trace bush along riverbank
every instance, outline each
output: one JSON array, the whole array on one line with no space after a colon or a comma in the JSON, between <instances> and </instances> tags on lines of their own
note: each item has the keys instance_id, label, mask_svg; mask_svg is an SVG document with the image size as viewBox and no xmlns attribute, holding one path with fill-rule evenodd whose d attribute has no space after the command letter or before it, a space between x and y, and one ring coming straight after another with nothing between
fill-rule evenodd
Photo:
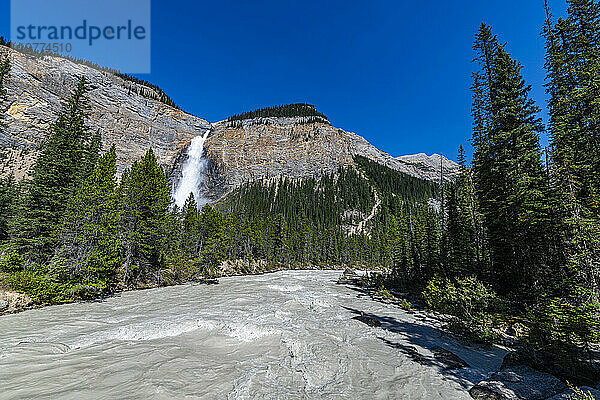
<instances>
[{"instance_id":1,"label":"bush along riverbank","mask_svg":"<svg viewBox=\"0 0 600 400\"><path fill-rule=\"evenodd\" d=\"M0 297L0 315L17 313L34 308L80 301L95 301L99 298L122 292L193 283L200 284L219 284L219 278L235 276L258 275L288 270L343 270L344 267L326 264L306 264L294 263L285 265L269 262L265 260L224 260L218 267L211 269L200 269L192 265L186 268L158 270L153 276L157 279L150 279L139 281L134 285L124 285L123 273L119 271L115 274L114 283L103 292L94 297L84 296L77 289L77 283L65 284L53 278L52 271L41 273L35 269L27 270L22 259L15 257L13 253L4 253L0 251Z\"/></svg>"},{"instance_id":2,"label":"bush along riverbank","mask_svg":"<svg viewBox=\"0 0 600 400\"><path fill-rule=\"evenodd\" d=\"M471 389L471 396L476 399L589 399L600 398L600 306L595 302L578 303L574 298L571 302L550 299L545 302L527 305L524 310L509 299L500 297L489 287L474 278L453 280L434 278L420 289L398 284L401 280L392 274L379 272L358 275L348 268L337 283L355 285L365 290L374 300L395 305L408 312L426 315L424 320L440 323L446 331L470 343L501 346L509 351L498 372ZM581 298L580 292L575 299Z\"/></svg>"}]
</instances>

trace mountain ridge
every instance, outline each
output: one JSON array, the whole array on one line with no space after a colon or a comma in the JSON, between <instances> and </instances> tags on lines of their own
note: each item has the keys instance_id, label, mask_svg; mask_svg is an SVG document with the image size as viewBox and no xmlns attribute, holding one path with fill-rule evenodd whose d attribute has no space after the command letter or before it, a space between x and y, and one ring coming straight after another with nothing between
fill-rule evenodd
<instances>
[{"instance_id":1,"label":"mountain ridge","mask_svg":"<svg viewBox=\"0 0 600 400\"><path fill-rule=\"evenodd\" d=\"M208 160L206 190L210 199L215 200L245 182L280 176L293 178L318 177L335 171L340 167L354 165L354 156L363 156L395 170L427 180L439 180L439 175L420 165L396 158L372 145L360 135L334 127L313 105L301 104L271 107L231 117L227 120L213 123L138 93L154 89L134 81L59 57L26 54L0 45L0 55L10 57L12 66L7 85L7 100L2 110L9 128L0 133L0 150L3 156L0 166L0 175L14 174L17 179L25 178L39 150L60 107L60 103L72 90L79 76L85 76L89 85L90 112L88 124L92 131L100 130L105 150L115 144L119 174L149 148L153 148L160 163L167 169L174 186L178 182L183 162L187 159L187 150L193 138L210 131L205 147L205 153ZM277 109L286 110L288 116L274 116L246 118L270 110L266 115L278 115ZM287 111L294 106L307 115L295 116ZM444 178L453 180L453 172ZM448 168L457 170L455 163Z\"/></svg>"}]
</instances>

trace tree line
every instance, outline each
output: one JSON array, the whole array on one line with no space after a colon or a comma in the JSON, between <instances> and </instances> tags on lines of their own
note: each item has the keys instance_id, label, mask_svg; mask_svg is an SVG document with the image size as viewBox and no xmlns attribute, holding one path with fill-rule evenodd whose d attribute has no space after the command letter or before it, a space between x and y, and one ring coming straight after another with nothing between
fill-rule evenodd
<instances>
[{"instance_id":1,"label":"tree line","mask_svg":"<svg viewBox=\"0 0 600 400\"><path fill-rule=\"evenodd\" d=\"M227 120L228 122L239 121L247 119L277 117L317 117L321 121L327 122L327 117L318 111L314 105L303 103L297 103L293 104L282 105L262 108L256 110L230 116Z\"/></svg>"},{"instance_id":2,"label":"tree line","mask_svg":"<svg viewBox=\"0 0 600 400\"><path fill-rule=\"evenodd\" d=\"M266 261L268 266L288 268L311 264L316 266L367 264L387 265L392 256L388 243L382 240L383 234L370 235L367 229L350 236L348 232L370 213L375 204L376 188L364 173L378 177L375 164L365 159L357 159L358 164L364 165L364 171L347 167L319 177L296 180L282 178L242 185L214 208L207 205L200 211L192 194L181 209L173 206L167 176L151 150L123 173L119 181L116 175L116 150L112 148L102 155L100 132L90 132L84 123L88 110L85 79L81 78L72 96L63 102L61 111L30 173L30 179L17 183L7 178L1 200L2 254L0 265L10 286L30 294L38 301L51 303L98 297L126 288L174 283L214 274L224 260ZM385 182L393 182L393 191L407 201L424 200L433 190L431 183L394 172L397 179L386 175L380 186L386 190Z\"/></svg>"}]
</instances>

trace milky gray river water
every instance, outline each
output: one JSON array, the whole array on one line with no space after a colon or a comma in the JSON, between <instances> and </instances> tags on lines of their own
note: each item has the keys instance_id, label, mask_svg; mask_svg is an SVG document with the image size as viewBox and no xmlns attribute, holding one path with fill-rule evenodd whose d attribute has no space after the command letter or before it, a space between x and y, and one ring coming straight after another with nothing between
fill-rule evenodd
<instances>
[{"instance_id":1,"label":"milky gray river water","mask_svg":"<svg viewBox=\"0 0 600 400\"><path fill-rule=\"evenodd\" d=\"M55 306L0 318L0 399L169 399L190 398L213 399L469 399L468 388L500 366L502 350L473 347L459 343L430 324L394 306L379 303L351 288L334 284L340 273L331 271L288 271L268 275L224 278L219 285L188 285L126 293L100 302ZM462 357L472 367L444 372L429 350L438 345ZM361 311L379 318L383 327L373 328L351 318ZM415 351L422 356L420 363L414 361Z\"/></svg>"}]
</instances>

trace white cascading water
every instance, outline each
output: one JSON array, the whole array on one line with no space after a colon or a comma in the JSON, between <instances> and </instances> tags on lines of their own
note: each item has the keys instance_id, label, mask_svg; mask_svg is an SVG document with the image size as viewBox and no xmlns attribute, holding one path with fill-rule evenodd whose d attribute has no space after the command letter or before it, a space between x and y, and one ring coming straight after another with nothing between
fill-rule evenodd
<instances>
[{"instance_id":1,"label":"white cascading water","mask_svg":"<svg viewBox=\"0 0 600 400\"><path fill-rule=\"evenodd\" d=\"M208 129L205 133L192 139L187 152L188 158L185 162L182 169L182 176L173 194L173 197L177 206L182 207L192 192L199 208L209 202L201 192L201 186L204 184L207 161L203 156L205 139L206 140L210 131Z\"/></svg>"},{"instance_id":2,"label":"white cascading water","mask_svg":"<svg viewBox=\"0 0 600 400\"><path fill-rule=\"evenodd\" d=\"M411 314L397 306L372 300L369 296L358 296L352 288L336 284L340 271L286 271L272 274L223 278L218 285L186 285L125 293L94 303L79 303L43 308L0 317L0 399L64 398L219 399L383 399L472 400L467 390L499 369L506 351L496 347L469 346L436 328L440 323L425 322L422 314ZM434 354L436 345L451 350L472 367L445 371ZM353 319L362 312L381 318L382 327L371 327Z\"/></svg>"}]
</instances>

